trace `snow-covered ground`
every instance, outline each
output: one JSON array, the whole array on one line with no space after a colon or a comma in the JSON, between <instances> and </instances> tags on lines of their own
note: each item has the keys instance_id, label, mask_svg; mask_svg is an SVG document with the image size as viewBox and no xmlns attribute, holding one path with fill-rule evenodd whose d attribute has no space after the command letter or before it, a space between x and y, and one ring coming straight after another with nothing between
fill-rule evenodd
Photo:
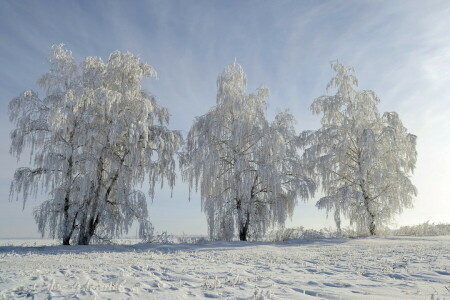
<instances>
[{"instance_id":1,"label":"snow-covered ground","mask_svg":"<svg viewBox=\"0 0 450 300\"><path fill-rule=\"evenodd\" d=\"M181 299L198 298L241 299L450 299L450 236L436 237L410 237L343 239L328 239L271 243L231 242L209 242L201 244L158 244L71 246L41 246L39 241L9 240L0 241L0 298L9 298L33 297L37 299L63 298L96 299Z\"/></svg>"}]
</instances>

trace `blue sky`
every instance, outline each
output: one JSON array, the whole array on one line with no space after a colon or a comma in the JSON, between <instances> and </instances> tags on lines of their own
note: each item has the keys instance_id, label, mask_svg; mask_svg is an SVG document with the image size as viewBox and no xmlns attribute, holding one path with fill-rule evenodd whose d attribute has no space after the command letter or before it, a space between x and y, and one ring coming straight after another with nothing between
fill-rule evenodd
<instances>
[{"instance_id":1,"label":"blue sky","mask_svg":"<svg viewBox=\"0 0 450 300\"><path fill-rule=\"evenodd\" d=\"M372 89L380 96L380 111L397 111L408 130L418 136L418 161L413 180L419 191L414 207L398 217L394 225L412 224L429 220L433 222L450 222L450 17L450 1L157 1L0 1L0 166L0 237L23 237L38 236L31 212L46 196L29 201L22 212L22 202L8 202L9 186L15 168L29 164L27 156L18 162L9 154L9 133L12 127L8 119L7 104L23 90L34 89L41 93L35 82L48 68L46 62L51 44L65 43L79 61L86 56L101 56L105 61L113 50L130 51L157 69L158 80L144 80L144 88L152 92L171 113L170 127L187 133L195 116L205 113L215 102L217 76L227 64L237 59L247 73L250 92L263 83L272 91L268 101L268 118L272 119L276 112L289 108L296 117L298 131L319 128L319 117L311 114L307 108L315 98L325 93L326 85L333 75L328 62L337 59L354 67L362 89ZM187 187L180 178L171 199L169 190L165 188L158 192L148 209L156 230L175 233L206 234L206 220L200 209L199 195L194 195L188 202ZM289 226L322 227L334 224L313 206L316 198L299 205Z\"/></svg>"}]
</instances>

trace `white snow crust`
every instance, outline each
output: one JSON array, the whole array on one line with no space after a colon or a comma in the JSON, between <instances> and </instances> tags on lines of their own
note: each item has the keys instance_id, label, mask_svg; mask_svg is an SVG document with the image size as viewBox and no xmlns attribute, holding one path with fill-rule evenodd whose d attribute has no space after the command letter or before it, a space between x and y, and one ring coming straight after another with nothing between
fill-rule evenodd
<instances>
[{"instance_id":1,"label":"white snow crust","mask_svg":"<svg viewBox=\"0 0 450 300\"><path fill-rule=\"evenodd\" d=\"M0 298L9 299L30 297L36 299L175 299L206 298L229 299L450 299L450 236L434 237L402 237L382 238L301 240L275 243L261 242L208 242L200 244L138 244L71 246L42 245L42 241L0 240Z\"/></svg>"}]
</instances>

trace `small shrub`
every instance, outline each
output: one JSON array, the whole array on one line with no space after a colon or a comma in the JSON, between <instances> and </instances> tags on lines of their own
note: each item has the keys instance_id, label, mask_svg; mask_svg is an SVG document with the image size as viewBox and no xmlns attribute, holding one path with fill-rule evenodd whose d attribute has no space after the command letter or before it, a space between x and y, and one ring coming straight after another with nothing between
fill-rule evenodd
<instances>
[{"instance_id":1,"label":"small shrub","mask_svg":"<svg viewBox=\"0 0 450 300\"><path fill-rule=\"evenodd\" d=\"M393 230L393 235L398 236L405 236L403 235L412 236L431 236L446 235L450 235L450 223L440 223L436 224L428 221L421 224L409 226L403 226L398 229Z\"/></svg>"}]
</instances>

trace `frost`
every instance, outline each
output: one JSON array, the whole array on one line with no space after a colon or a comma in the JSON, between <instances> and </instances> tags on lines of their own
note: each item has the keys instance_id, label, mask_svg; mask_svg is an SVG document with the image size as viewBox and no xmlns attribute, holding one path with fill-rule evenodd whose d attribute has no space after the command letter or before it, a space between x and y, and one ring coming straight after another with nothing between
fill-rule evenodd
<instances>
[{"instance_id":1,"label":"frost","mask_svg":"<svg viewBox=\"0 0 450 300\"><path fill-rule=\"evenodd\" d=\"M248 237L257 238L266 232L268 228L274 225L283 225L287 217L291 216L298 198L306 199L313 195L315 190L315 183L304 175L298 151L298 141L293 125L295 121L293 116L287 112L279 113L271 124L266 119L266 102L269 92L267 87L262 86L253 94L246 94L247 79L243 69L239 64L234 63L227 66L217 81L217 103L208 113L196 118L192 127L188 134L185 150L181 162L183 169L183 178L188 181L191 188L200 189L203 211L206 212L210 238L231 240L237 230L240 240L247 240Z\"/></svg>"},{"instance_id":2,"label":"frost","mask_svg":"<svg viewBox=\"0 0 450 300\"><path fill-rule=\"evenodd\" d=\"M411 183L410 177L415 167L417 155L416 148L416 136L409 134L395 112L388 112L380 115L377 105L380 101L374 91L357 91L357 81L353 69L345 66L336 61L331 65L336 74L327 86L328 90L335 88L337 94L330 96L322 96L314 100L310 108L314 114L322 114L321 127L318 131L304 131L299 138L305 149L303 157L309 173L320 183L325 194L317 203L318 209L325 209L329 212L334 210L334 217L339 231L341 214L346 217L362 231L368 232L372 235L376 233L376 228L390 221L394 215L401 212L403 208L412 206L412 199L417 193L415 186Z\"/></svg>"},{"instance_id":3,"label":"frost","mask_svg":"<svg viewBox=\"0 0 450 300\"><path fill-rule=\"evenodd\" d=\"M35 211L35 218L42 236L47 232L54 237L62 238L64 245L71 241L80 244L88 244L92 237L108 238L127 232L134 219L140 222L140 234L142 238L149 239L153 230L148 218L145 194L133 188L148 176L152 197L156 181L166 180L170 187L174 186L176 176L174 155L180 146L182 140L179 132L169 130L166 126L170 117L166 108L160 107L153 96L143 91L140 84L143 77L156 77L156 71L131 53L113 52L105 64L100 58L88 57L78 66L70 52L62 45L54 45L50 57L50 70L38 80L39 85L47 91L46 97L41 100L35 92L27 91L9 103L10 120L16 125L11 134L11 154L19 158L24 148L30 147L33 168L18 168L11 186L11 197L18 199L19 195L23 195L24 205L30 196L35 196L41 190L49 193L50 199L41 204Z\"/></svg>"}]
</instances>

